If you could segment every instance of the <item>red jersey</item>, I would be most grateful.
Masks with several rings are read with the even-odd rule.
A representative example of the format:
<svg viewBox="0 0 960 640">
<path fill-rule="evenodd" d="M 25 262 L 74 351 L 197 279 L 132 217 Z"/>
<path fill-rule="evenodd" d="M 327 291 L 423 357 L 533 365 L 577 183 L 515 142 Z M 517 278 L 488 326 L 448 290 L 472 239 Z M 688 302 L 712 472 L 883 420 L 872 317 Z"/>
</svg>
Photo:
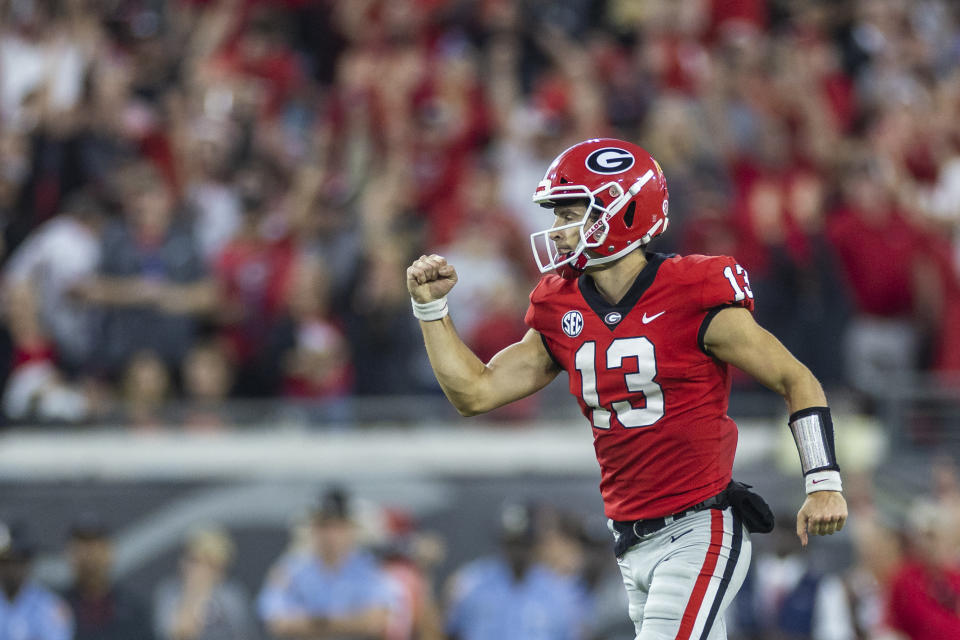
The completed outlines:
<svg viewBox="0 0 960 640">
<path fill-rule="evenodd" d="M 903 632 L 912 640 L 935 640 L 960 637 L 960 569 L 944 565 L 932 570 L 916 560 L 908 559 L 898 570 L 891 581 L 887 605 L 889 621 L 894 628 Z"/>
<path fill-rule="evenodd" d="M 736 424 L 726 415 L 730 386 L 728 367 L 703 351 L 703 335 L 715 311 L 731 304 L 753 310 L 753 296 L 745 270 L 731 258 L 694 255 L 685 257 L 648 254 L 648 263 L 624 298 L 617 305 L 606 302 L 588 275 L 569 281 L 553 275 L 545 276 L 531 294 L 525 322 L 541 334 L 545 345 L 560 367 L 568 372 L 570 389 L 593 428 L 595 449 L 602 475 L 600 487 L 607 517 L 620 521 L 658 517 L 678 512 L 721 492 L 730 481 L 737 440 Z"/>
</svg>

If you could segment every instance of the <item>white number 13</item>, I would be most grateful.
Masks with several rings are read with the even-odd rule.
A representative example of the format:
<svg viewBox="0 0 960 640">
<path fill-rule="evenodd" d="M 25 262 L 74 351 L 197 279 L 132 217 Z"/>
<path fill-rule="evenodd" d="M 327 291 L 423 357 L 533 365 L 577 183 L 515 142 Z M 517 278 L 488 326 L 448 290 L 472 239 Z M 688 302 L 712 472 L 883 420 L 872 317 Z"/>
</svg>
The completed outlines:
<svg viewBox="0 0 960 640">
<path fill-rule="evenodd" d="M 754 295 L 750 287 L 749 278 L 745 269 L 740 265 L 736 263 L 735 267 L 737 275 L 742 275 L 744 284 L 742 289 L 734 273 L 734 269 L 729 266 L 725 267 L 723 273 L 730 283 L 734 290 L 735 296 L 735 301 L 741 301 L 747 298 L 753 299 Z"/>
<path fill-rule="evenodd" d="M 632 428 L 651 426 L 664 415 L 664 403 L 662 387 L 653 380 L 657 373 L 654 345 L 647 337 L 618 338 L 609 345 L 606 354 L 606 370 L 622 368 L 624 359 L 637 358 L 638 372 L 623 374 L 627 390 L 634 394 L 642 394 L 645 399 L 645 407 L 636 408 L 627 400 L 612 403 L 606 407 L 600 404 L 597 388 L 596 359 L 596 344 L 592 341 L 583 343 L 575 355 L 575 365 L 582 377 L 582 399 L 592 410 L 592 423 L 595 428 L 610 429 L 611 408 L 623 427 Z"/>
</svg>

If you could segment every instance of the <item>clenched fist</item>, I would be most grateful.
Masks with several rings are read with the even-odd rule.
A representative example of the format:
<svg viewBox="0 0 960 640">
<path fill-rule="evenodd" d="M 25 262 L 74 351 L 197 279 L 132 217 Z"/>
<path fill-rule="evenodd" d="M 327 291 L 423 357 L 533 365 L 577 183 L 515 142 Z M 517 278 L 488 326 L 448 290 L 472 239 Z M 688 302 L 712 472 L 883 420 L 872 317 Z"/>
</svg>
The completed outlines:
<svg viewBox="0 0 960 640">
<path fill-rule="evenodd" d="M 830 535 L 842 529 L 846 521 L 848 515 L 846 502 L 841 493 L 833 491 L 817 491 L 808 495 L 797 516 L 797 534 L 800 538 L 802 545 L 806 546 L 808 542 L 808 533 L 814 535 Z"/>
<path fill-rule="evenodd" d="M 454 267 L 448 264 L 442 256 L 435 254 L 428 256 L 423 255 L 412 264 L 406 271 L 406 281 L 408 290 L 415 303 L 425 303 L 442 298 L 453 288 L 457 281 L 457 275 Z"/>
</svg>

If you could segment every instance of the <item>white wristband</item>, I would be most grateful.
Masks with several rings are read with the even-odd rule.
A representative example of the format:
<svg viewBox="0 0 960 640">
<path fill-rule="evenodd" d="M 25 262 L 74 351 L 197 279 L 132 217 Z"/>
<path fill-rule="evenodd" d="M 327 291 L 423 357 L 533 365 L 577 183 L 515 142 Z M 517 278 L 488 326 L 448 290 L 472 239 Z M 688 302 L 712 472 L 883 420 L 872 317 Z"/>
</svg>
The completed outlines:
<svg viewBox="0 0 960 640">
<path fill-rule="evenodd" d="M 842 491 L 842 485 L 840 473 L 834 470 L 824 470 L 820 471 L 813 471 L 804 476 L 806 493 L 809 494 L 818 491 Z"/>
<path fill-rule="evenodd" d="M 422 321 L 432 321 L 439 320 L 448 315 L 447 297 L 443 296 L 442 298 L 424 303 L 419 303 L 411 298 L 414 316 Z"/>
</svg>

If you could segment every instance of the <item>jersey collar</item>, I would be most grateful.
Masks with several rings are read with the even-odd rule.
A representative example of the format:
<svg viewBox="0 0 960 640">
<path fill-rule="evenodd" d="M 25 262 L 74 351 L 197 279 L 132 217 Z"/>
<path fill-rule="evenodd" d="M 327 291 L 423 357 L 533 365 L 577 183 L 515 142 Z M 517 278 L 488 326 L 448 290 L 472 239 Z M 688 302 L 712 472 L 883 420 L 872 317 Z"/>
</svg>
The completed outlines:
<svg viewBox="0 0 960 640">
<path fill-rule="evenodd" d="M 661 265 L 671 255 L 651 252 L 646 254 L 647 264 L 637 276 L 632 286 L 621 300 L 615 304 L 609 303 L 597 289 L 592 277 L 584 273 L 578 280 L 579 289 L 585 301 L 612 332 L 636 305 L 642 296 L 652 284 Z M 619 314 L 618 322 L 608 324 L 607 319 L 613 311 Z"/>
</svg>

